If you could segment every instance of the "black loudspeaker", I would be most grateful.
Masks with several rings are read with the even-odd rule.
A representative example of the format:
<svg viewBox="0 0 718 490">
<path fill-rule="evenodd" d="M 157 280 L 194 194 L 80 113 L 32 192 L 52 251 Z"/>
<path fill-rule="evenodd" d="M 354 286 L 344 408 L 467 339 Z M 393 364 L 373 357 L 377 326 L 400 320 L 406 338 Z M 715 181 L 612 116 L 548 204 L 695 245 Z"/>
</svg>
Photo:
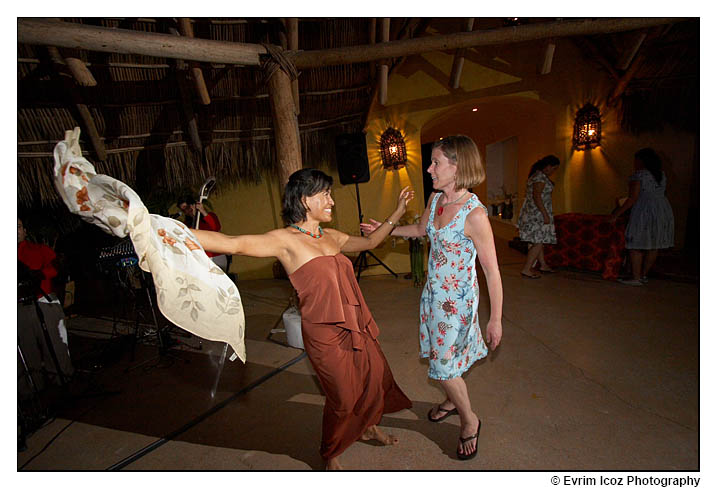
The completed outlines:
<svg viewBox="0 0 718 490">
<path fill-rule="evenodd" d="M 337 167 L 341 184 L 365 183 L 370 180 L 369 166 L 367 152 L 366 141 L 364 133 L 358 133 L 342 134 L 337 136 L 335 142 Z"/>
</svg>

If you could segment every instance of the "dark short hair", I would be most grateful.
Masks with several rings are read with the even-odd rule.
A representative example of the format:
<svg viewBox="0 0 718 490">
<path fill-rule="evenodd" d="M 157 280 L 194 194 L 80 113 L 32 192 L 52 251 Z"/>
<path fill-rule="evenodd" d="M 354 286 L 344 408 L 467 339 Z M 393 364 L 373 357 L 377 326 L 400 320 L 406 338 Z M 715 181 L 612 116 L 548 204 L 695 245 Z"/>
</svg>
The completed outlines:
<svg viewBox="0 0 718 490">
<path fill-rule="evenodd" d="M 196 203 L 196 201 L 193 195 L 189 194 L 186 194 L 182 196 L 177 200 L 177 205 L 179 208 L 181 204 L 185 203 L 189 205 L 192 205 Z"/>
<path fill-rule="evenodd" d="M 290 175 L 288 182 L 285 187 L 282 203 L 282 217 L 286 225 L 302 221 L 306 219 L 306 209 L 302 200 L 303 197 L 309 197 L 326 190 L 332 186 L 333 182 L 332 177 L 319 170 L 308 168 L 297 171 Z"/>
<path fill-rule="evenodd" d="M 658 184 L 662 183 L 662 163 L 660 158 L 656 152 L 651 148 L 644 148 L 637 151 L 634 156 L 641 161 L 646 169 L 651 173 Z"/>
<path fill-rule="evenodd" d="M 549 155 L 542 158 L 533 164 L 531 168 L 529 174 L 529 178 L 533 175 L 538 171 L 540 171 L 547 167 L 552 166 L 559 166 L 560 162 L 557 156 L 553 155 Z"/>
</svg>

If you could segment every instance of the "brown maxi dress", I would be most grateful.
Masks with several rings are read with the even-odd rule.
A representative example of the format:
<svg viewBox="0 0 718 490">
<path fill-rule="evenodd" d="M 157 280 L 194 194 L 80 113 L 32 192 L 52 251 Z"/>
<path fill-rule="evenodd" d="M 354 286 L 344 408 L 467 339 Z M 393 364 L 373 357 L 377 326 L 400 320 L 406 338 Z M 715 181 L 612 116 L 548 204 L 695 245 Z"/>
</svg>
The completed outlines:
<svg viewBox="0 0 718 490">
<path fill-rule="evenodd" d="M 378 424 L 383 414 L 395 412 L 412 406 L 411 402 L 396 384 L 377 340 L 379 330 L 364 300 L 355 277 L 352 262 L 341 253 L 334 256 L 321 256 L 313 258 L 288 276 L 298 294 L 302 323 L 302 333 L 305 350 L 318 377 L 326 397 L 323 415 L 321 456 L 326 459 L 336 457 L 358 439 L 369 426 Z"/>
</svg>

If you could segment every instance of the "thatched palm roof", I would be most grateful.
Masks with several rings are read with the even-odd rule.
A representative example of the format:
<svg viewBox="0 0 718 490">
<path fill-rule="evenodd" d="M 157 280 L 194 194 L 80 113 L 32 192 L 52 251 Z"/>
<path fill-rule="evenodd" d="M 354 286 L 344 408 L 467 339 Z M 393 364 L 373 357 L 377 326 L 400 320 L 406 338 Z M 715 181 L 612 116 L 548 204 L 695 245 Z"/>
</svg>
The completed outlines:
<svg viewBox="0 0 718 490">
<path fill-rule="evenodd" d="M 239 181 L 258 181 L 264 173 L 278 173 L 274 142 L 274 124 L 264 67 L 204 61 L 190 61 L 131 52 L 110 52 L 77 48 L 81 40 L 54 49 L 37 41 L 23 42 L 24 20 L 20 19 L 18 53 L 18 202 L 25 207 L 58 203 L 50 178 L 52 148 L 68 128 L 83 127 L 83 148 L 100 173 L 108 173 L 134 186 L 141 194 L 162 191 L 170 192 L 199 183 L 210 174 L 226 185 Z M 685 114 L 686 108 L 698 107 L 698 20 L 664 20 L 637 30 L 629 20 L 585 21 L 593 28 L 581 30 L 581 19 L 522 19 L 516 26 L 506 19 L 476 19 L 472 33 L 462 33 L 467 19 L 425 19 L 392 18 L 388 47 L 396 45 L 396 52 L 416 53 L 423 49 L 444 49 L 478 44 L 476 31 L 486 31 L 482 43 L 522 41 L 566 34 L 582 45 L 588 59 L 605 68 L 616 81 L 615 98 L 624 103 L 624 123 L 634 130 L 651 129 L 655 122 L 685 123 L 697 119 Z M 190 21 L 193 38 L 256 45 L 261 63 L 271 58 L 270 51 L 287 53 L 283 58 L 298 75 L 299 114 L 297 118 L 303 162 L 316 166 L 334 166 L 334 138 L 339 133 L 362 131 L 377 88 L 376 56 L 366 55 L 367 47 L 376 41 L 376 20 L 367 18 L 333 18 L 299 19 L 298 50 L 288 46 L 287 19 L 260 19 L 197 18 Z M 118 32 L 160 33 L 180 36 L 179 19 L 107 18 L 66 18 L 63 23 L 114 29 Z M 82 87 L 70 70 L 71 59 L 80 59 L 97 84 Z M 210 101 L 203 104 L 192 70 L 199 67 Z M 336 50 L 335 61 L 320 63 L 306 59 L 327 50 Z M 634 45 L 639 44 L 638 55 L 625 66 L 619 67 Z M 420 45 L 443 35 L 447 44 Z M 88 125 L 96 128 L 96 140 L 92 140 Z M 396 65 L 402 58 L 392 54 L 391 64 Z M 347 47 L 364 47 L 349 54 Z"/>
</svg>

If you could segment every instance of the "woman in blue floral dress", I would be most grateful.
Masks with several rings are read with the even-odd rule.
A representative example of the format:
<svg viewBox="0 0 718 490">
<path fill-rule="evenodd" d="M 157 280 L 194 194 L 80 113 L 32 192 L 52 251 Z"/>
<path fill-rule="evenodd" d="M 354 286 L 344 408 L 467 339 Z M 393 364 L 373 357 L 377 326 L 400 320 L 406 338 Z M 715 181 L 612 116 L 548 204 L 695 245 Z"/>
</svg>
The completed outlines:
<svg viewBox="0 0 718 490">
<path fill-rule="evenodd" d="M 429 378 L 438 380 L 446 394 L 446 399 L 428 413 L 429 421 L 438 422 L 456 413 L 462 419 L 457 454 L 460 459 L 472 459 L 478 451 L 478 439 L 481 423 L 472 409 L 467 388 L 462 376 L 474 362 L 486 356 L 488 351 L 481 334 L 478 317 L 479 287 L 475 269 L 477 256 L 486 278 L 491 306 L 491 312 L 486 332 L 487 342 L 492 350 L 498 346 L 502 335 L 501 321 L 503 296 L 492 231 L 485 206 L 468 189 L 483 182 L 485 174 L 477 147 L 469 137 L 459 135 L 446 137 L 436 143 L 432 151 L 432 162 L 427 171 L 431 175 L 435 191 L 429 198 L 429 203 L 418 224 L 397 227 L 391 235 L 413 237 L 428 235 L 431 247 L 427 282 L 422 294 L 420 310 L 420 356 L 429 358 Z"/>
<path fill-rule="evenodd" d="M 662 169 L 662 163 L 657 153 L 652 148 L 644 148 L 635 153 L 634 160 L 634 173 L 629 179 L 629 196 L 623 204 L 611 214 L 610 220 L 614 221 L 622 214 L 630 208 L 630 217 L 625 231 L 626 247 L 630 253 L 632 278 L 618 281 L 631 286 L 641 286 L 647 283 L 647 276 L 657 257 L 659 249 L 674 247 L 674 217 L 671 205 L 665 196 L 666 186 L 666 176 Z"/>
</svg>

